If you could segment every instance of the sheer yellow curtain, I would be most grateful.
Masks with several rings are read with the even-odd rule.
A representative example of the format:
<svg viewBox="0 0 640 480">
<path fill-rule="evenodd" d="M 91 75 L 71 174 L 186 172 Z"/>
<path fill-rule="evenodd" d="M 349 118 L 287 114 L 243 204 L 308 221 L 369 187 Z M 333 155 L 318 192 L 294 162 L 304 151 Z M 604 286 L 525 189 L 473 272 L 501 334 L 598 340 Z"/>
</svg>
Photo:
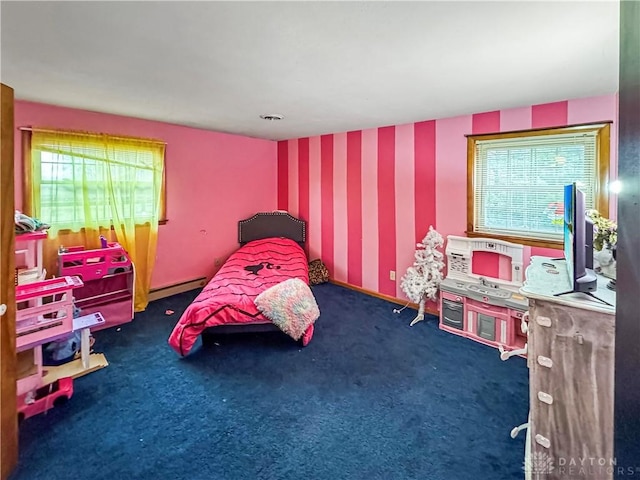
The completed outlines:
<svg viewBox="0 0 640 480">
<path fill-rule="evenodd" d="M 135 289 L 134 310 L 140 311 L 146 308 L 155 258 L 159 223 L 163 201 L 162 188 L 165 144 L 160 142 L 134 138 L 115 137 L 107 135 L 60 131 L 34 131 L 31 138 L 31 211 L 36 218 L 51 225 L 49 232 L 49 251 L 62 244 L 71 245 L 84 244 L 86 248 L 98 248 L 100 234 L 111 240 L 117 240 L 127 251 L 135 267 Z"/>
</svg>

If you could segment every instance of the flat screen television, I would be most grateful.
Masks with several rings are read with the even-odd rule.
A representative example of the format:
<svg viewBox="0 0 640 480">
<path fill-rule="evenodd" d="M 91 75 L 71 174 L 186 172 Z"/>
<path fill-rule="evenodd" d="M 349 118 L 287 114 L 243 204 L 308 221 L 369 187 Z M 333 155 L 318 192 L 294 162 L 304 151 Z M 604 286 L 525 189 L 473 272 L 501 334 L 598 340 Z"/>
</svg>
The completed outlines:
<svg viewBox="0 0 640 480">
<path fill-rule="evenodd" d="M 557 295 L 561 295 L 565 293 L 580 292 L 593 296 L 592 292 L 597 291 L 597 277 L 593 269 L 593 224 L 586 214 L 585 194 L 573 183 L 564 187 L 564 222 L 563 229 L 564 257 L 569 278 L 571 290 Z"/>
</svg>

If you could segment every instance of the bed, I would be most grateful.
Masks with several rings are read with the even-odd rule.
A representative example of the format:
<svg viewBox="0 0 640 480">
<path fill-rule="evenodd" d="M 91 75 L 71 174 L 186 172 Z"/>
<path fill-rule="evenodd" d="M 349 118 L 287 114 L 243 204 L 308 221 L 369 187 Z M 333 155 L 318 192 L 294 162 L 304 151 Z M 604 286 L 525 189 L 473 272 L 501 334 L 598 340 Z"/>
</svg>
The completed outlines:
<svg viewBox="0 0 640 480">
<path fill-rule="evenodd" d="M 306 223 L 284 212 L 255 213 L 255 215 L 238 223 L 238 239 L 240 246 L 227 260 L 216 274 L 184 312 L 169 337 L 169 344 L 179 355 L 184 356 L 190 352 L 199 335 L 206 333 L 228 333 L 278 331 L 278 327 L 258 310 L 254 301 L 258 295 L 273 286 L 295 277 L 309 285 L 308 261 L 303 248 L 306 238 Z M 313 323 L 304 332 L 299 341 L 306 346 L 313 336 Z"/>
</svg>

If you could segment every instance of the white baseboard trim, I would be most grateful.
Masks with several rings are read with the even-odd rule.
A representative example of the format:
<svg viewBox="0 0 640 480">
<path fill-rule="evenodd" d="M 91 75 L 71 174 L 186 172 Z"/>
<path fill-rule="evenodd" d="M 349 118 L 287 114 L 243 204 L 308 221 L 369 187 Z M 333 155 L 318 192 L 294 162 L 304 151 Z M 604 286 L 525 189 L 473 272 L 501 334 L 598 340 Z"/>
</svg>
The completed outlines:
<svg viewBox="0 0 640 480">
<path fill-rule="evenodd" d="M 154 289 L 149 292 L 149 301 L 152 301 L 164 298 L 181 293 L 204 287 L 206 285 L 207 281 L 206 277 L 202 277 L 196 279 L 183 282 L 176 284 Z"/>
</svg>

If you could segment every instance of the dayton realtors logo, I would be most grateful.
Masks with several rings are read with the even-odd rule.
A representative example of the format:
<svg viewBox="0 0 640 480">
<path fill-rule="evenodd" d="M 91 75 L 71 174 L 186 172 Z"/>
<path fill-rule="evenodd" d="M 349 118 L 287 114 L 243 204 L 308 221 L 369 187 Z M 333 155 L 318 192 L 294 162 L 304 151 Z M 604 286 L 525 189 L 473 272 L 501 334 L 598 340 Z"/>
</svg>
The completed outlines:
<svg viewBox="0 0 640 480">
<path fill-rule="evenodd" d="M 602 478 L 610 478 L 613 474 L 619 477 L 628 476 L 633 477 L 640 474 L 640 467 L 623 467 L 618 465 L 615 458 L 579 457 L 560 457 L 556 459 L 557 464 L 551 456 L 544 452 L 534 452 L 531 456 L 526 458 L 524 464 L 523 469 L 526 473 L 531 474 L 532 480 L 545 480 L 552 472 L 555 478 L 571 479 Z"/>
<path fill-rule="evenodd" d="M 553 458 L 549 455 L 543 452 L 535 452 L 529 457 L 525 458 L 523 469 L 525 472 L 531 474 L 533 480 L 538 480 L 542 479 L 547 475 L 551 473 L 555 468 Z"/>
</svg>

